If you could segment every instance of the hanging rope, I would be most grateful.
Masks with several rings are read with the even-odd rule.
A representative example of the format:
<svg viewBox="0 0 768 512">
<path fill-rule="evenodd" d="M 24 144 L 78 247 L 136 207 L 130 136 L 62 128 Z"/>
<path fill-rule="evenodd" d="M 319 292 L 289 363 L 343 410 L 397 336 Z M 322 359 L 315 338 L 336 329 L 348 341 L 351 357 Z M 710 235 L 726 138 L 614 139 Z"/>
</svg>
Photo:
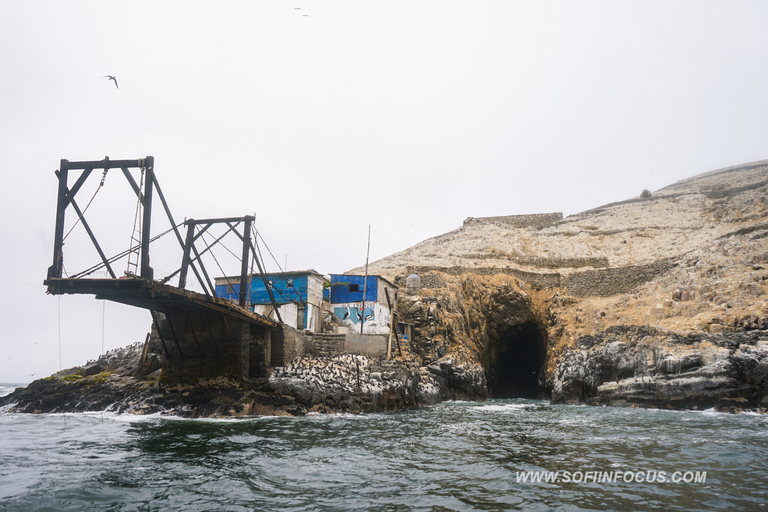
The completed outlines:
<svg viewBox="0 0 768 512">
<path fill-rule="evenodd" d="M 126 274 L 139 274 L 138 270 L 140 255 L 139 249 L 141 245 L 141 225 L 140 221 L 142 209 L 142 195 L 140 192 L 137 196 L 137 202 L 134 219 L 134 223 L 129 244 L 130 250 L 128 256 L 128 260 Z M 144 184 L 145 168 L 141 166 L 140 175 L 139 192 L 143 189 Z M 135 262 L 131 262 L 131 257 L 135 252 Z M 134 272 L 131 272 L 132 265 L 134 268 Z M 135 241 L 138 245 L 134 246 Z"/>
<path fill-rule="evenodd" d="M 106 303 L 106 299 L 101 302 L 103 303 L 102 318 L 102 336 L 101 343 L 102 341 L 101 351 L 101 355 L 104 355 L 105 333 L 105 319 Z"/>
<path fill-rule="evenodd" d="M 234 257 L 238 260 L 242 259 L 241 258 L 241 256 L 239 256 L 232 251 L 222 242 L 218 242 L 218 245 L 222 246 L 222 247 Z"/>
<path fill-rule="evenodd" d="M 107 173 L 107 169 L 104 169 L 100 183 L 96 190 L 83 211 L 82 212 L 83 217 L 92 203 L 98 193 L 104 185 Z M 63 238 L 62 241 L 63 242 L 81 221 L 79 216 L 77 220 L 72 227 Z"/>
<path fill-rule="evenodd" d="M 58 299 L 57 304 L 57 313 L 58 335 L 58 344 L 59 362 L 59 366 L 60 372 L 62 369 L 62 360 L 61 337 L 61 309 L 60 305 L 61 299 L 61 295 L 58 295 L 57 298 Z"/>
<path fill-rule="evenodd" d="M 102 262 L 91 267 L 72 276 L 72 278 L 78 278 L 86 276 L 105 267 L 105 264 Z M 128 255 L 133 251 L 140 249 L 137 245 L 136 247 L 132 247 L 108 259 L 108 263 L 112 263 Z M 168 230 L 150 239 L 150 243 L 173 231 L 174 228 L 169 228 Z M 176 228 L 180 227 L 183 224 L 177 224 Z"/>
<path fill-rule="evenodd" d="M 293 294 L 296 295 L 297 299 L 292 299 L 285 296 L 279 289 L 275 288 L 272 291 L 276 291 L 278 295 L 282 298 L 287 302 L 297 302 L 306 306 L 306 302 L 302 300 L 299 292 L 293 287 Z M 262 241 L 269 252 L 272 256 L 272 254 L 268 247 L 261 236 L 255 229 L 252 225 L 252 230 L 254 233 L 254 246 L 258 251 L 260 260 L 261 260 L 263 264 L 263 257 L 261 257 L 261 253 L 259 245 L 258 246 L 257 236 L 262 239 Z M 279 266 L 277 267 L 280 268 L 281 272 L 286 272 L 281 268 L 275 259 L 275 263 Z M 254 256 L 256 255 L 256 251 L 254 251 Z M 273 258 L 274 261 L 274 255 Z"/>
<path fill-rule="evenodd" d="M 206 234 L 207 233 L 203 233 L 201 236 L 206 246 L 206 250 L 210 253 L 217 265 L 220 271 L 222 276 L 226 276 L 226 274 L 216 258 L 214 254 L 210 249 L 210 245 L 208 243 L 205 238 Z"/>
<path fill-rule="evenodd" d="M 250 300 L 253 286 L 252 283 L 254 271 L 254 267 L 255 261 L 256 256 L 255 251 L 251 251 L 250 274 L 249 274 L 247 296 L 248 303 L 250 303 Z M 253 232 L 254 230 L 253 225 L 251 225 L 251 234 L 253 237 Z M 251 308 L 253 311 L 253 304 Z"/>
<path fill-rule="evenodd" d="M 257 229 L 256 234 L 261 239 L 270 255 L 271 255 L 273 260 L 281 272 L 284 272 L 283 268 L 280 265 L 266 243 L 266 242 L 261 235 Z M 261 259 L 262 263 L 264 260 L 262 257 Z"/>
</svg>

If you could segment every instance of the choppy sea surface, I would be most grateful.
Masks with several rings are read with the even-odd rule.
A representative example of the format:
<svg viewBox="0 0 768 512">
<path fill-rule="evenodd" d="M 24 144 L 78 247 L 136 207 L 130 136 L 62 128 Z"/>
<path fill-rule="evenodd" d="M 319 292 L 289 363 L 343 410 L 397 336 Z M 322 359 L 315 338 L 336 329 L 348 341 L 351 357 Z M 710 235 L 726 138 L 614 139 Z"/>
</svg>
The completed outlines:
<svg viewBox="0 0 768 512">
<path fill-rule="evenodd" d="M 366 510 L 399 511 L 538 510 L 768 510 L 768 416 L 554 405 L 544 401 L 513 399 L 482 402 L 450 402 L 415 411 L 366 415 L 311 415 L 304 417 L 267 417 L 221 420 L 192 420 L 99 413 L 30 415 L 0 413 L 0 510 L 6 511 L 287 511 L 333 511 Z"/>
</svg>

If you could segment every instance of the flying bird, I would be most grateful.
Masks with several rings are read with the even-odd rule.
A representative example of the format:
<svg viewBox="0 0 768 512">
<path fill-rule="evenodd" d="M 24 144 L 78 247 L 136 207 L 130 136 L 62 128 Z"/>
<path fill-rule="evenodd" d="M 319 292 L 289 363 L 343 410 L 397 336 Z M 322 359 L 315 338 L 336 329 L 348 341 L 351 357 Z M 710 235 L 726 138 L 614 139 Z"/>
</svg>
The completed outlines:
<svg viewBox="0 0 768 512">
<path fill-rule="evenodd" d="M 118 83 L 116 77 L 111 75 L 107 75 L 102 78 L 107 78 L 110 80 L 114 81 L 116 88 L 120 89 L 119 88 Z"/>
</svg>

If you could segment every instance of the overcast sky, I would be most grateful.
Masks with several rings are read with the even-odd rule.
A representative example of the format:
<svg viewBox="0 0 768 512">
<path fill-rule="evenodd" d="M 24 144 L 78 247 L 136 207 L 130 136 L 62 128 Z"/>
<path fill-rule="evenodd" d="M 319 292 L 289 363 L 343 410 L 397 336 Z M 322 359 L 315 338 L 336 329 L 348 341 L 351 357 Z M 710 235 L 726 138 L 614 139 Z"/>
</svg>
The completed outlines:
<svg viewBox="0 0 768 512">
<path fill-rule="evenodd" d="M 42 282 L 52 261 L 58 161 L 155 157 L 155 172 L 177 220 L 255 214 L 257 228 L 281 266 L 337 274 L 365 263 L 367 231 L 371 225 L 371 262 L 458 227 L 466 217 L 562 211 L 567 215 L 654 190 L 695 174 L 768 157 L 768 3 L 761 1 L 355 1 L 144 2 L 0 0 L 0 167 L 3 183 L 0 263 L 5 273 L 0 313 L 0 382 L 28 382 L 97 357 L 102 351 L 143 340 L 150 327 L 149 312 L 85 297 L 46 295 Z M 109 174 L 86 216 L 112 255 L 129 246 L 136 200 L 119 172 Z M 70 274 L 99 261 L 78 225 L 65 247 L 65 267 Z M 150 255 L 157 272 L 174 269 L 181 255 L 160 249 Z M 77 198 L 82 208 L 98 187 L 97 171 Z M 166 228 L 157 206 L 153 235 Z M 278 270 L 267 256 L 267 269 Z M 116 76 L 119 88 L 104 75 Z M 67 230 L 75 221 L 70 209 Z"/>
</svg>

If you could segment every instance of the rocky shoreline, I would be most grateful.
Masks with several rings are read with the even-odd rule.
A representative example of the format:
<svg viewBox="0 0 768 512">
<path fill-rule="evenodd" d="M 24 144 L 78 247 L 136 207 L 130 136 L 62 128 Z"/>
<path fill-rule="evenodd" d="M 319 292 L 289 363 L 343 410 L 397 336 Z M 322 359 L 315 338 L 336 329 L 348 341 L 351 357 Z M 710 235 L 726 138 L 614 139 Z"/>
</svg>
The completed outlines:
<svg viewBox="0 0 768 512">
<path fill-rule="evenodd" d="M 559 358 L 552 381 L 552 401 L 556 403 L 586 403 L 592 405 L 629 406 L 671 409 L 714 409 L 723 412 L 768 412 L 768 331 L 762 330 L 724 334 L 692 333 L 683 335 L 646 326 L 624 326 L 611 328 L 595 336 L 584 336 L 576 340 L 576 348 L 567 351 Z"/>
<path fill-rule="evenodd" d="M 364 413 L 407 410 L 437 403 L 447 399 L 482 399 L 485 383 L 482 369 L 456 365 L 448 359 L 424 368 L 403 360 L 378 361 L 364 355 L 346 354 L 330 357 L 300 356 L 285 366 L 271 369 L 268 377 L 250 380 L 223 377 L 171 383 L 163 382 L 159 358 L 152 358 L 152 363 L 140 364 L 142 349 L 140 345 L 133 345 L 110 353 L 87 365 L 66 370 L 46 378 L 37 380 L 0 399 L 0 411 L 14 413 L 51 413 L 105 411 L 120 414 L 159 414 L 192 418 L 207 417 L 282 415 L 300 416 L 311 412 L 324 413 Z"/>
<path fill-rule="evenodd" d="M 135 345 L 83 366 L 35 382 L 0 399 L 0 411 L 43 412 L 107 410 L 140 414 L 157 413 L 196 417 L 260 414 L 305 414 L 311 412 L 367 412 L 407 410 L 450 399 L 481 400 L 490 397 L 546 398 L 559 403 L 729 411 L 768 412 L 768 160 L 706 173 L 637 197 L 566 217 L 561 214 L 514 215 L 467 220 L 462 227 L 370 264 L 369 271 L 401 286 L 396 307 L 399 319 L 413 330 L 399 357 L 387 362 L 353 354 L 305 352 L 257 379 L 219 378 L 180 383 L 165 380 L 161 350 Z M 407 277 L 416 272 L 422 284 L 417 288 L 407 286 Z"/>
</svg>

